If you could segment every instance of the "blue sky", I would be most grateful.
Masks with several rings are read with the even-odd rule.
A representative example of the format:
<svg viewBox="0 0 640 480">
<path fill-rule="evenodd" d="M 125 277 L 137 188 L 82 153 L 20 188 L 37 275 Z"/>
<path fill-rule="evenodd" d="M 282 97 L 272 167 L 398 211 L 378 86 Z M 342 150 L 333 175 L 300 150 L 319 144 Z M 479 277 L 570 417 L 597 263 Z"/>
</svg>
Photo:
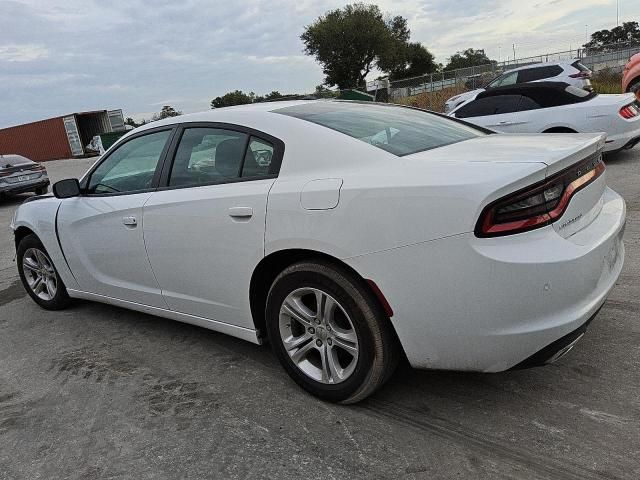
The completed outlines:
<svg viewBox="0 0 640 480">
<path fill-rule="evenodd" d="M 77 111 L 100 109 L 123 108 L 126 116 L 149 117 L 167 103 L 187 113 L 207 109 L 212 98 L 235 88 L 263 94 L 276 89 L 283 93 L 312 91 L 323 79 L 321 69 L 311 58 L 304 55 L 299 37 L 304 27 L 329 9 L 343 6 L 345 2 L 322 0 L 240 0 L 235 2 L 211 0 L 112 0 L 0 0 L 0 128 L 7 126 Z M 386 12 L 408 18 L 412 41 L 422 41 L 442 63 L 454 52 L 469 47 L 484 48 L 492 58 L 512 56 L 513 43 L 518 57 L 573 48 L 584 42 L 586 32 L 616 26 L 616 0 L 455 0 L 385 0 L 375 2 Z M 620 21 L 640 20 L 640 0 L 620 0 Z"/>
</svg>

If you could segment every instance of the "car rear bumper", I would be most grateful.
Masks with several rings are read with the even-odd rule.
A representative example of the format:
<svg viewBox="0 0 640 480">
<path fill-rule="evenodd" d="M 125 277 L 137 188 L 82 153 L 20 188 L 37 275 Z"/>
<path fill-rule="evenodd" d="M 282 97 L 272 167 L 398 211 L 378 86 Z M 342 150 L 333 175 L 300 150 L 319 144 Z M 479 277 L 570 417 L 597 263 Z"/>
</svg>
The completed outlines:
<svg viewBox="0 0 640 480">
<path fill-rule="evenodd" d="M 29 181 L 13 184 L 4 184 L 0 183 L 0 193 L 9 195 L 32 191 L 49 185 L 51 183 L 47 177 Z"/>
<path fill-rule="evenodd" d="M 608 153 L 613 153 L 625 149 L 634 147 L 640 140 L 640 118 L 627 125 L 628 130 L 623 132 L 608 134 L 607 135 L 604 151 Z"/>
<path fill-rule="evenodd" d="M 414 367 L 423 368 L 495 372 L 510 369 L 583 326 L 600 309 L 621 271 L 624 255 L 622 239 L 625 217 L 625 207 L 623 199 L 610 189 L 605 189 L 602 211 L 587 226 L 565 239 L 550 226 L 526 233 L 497 238 L 480 239 L 470 233 L 348 259 L 349 264 L 367 278 L 375 281 L 395 313 L 391 319 L 408 359 Z"/>
</svg>

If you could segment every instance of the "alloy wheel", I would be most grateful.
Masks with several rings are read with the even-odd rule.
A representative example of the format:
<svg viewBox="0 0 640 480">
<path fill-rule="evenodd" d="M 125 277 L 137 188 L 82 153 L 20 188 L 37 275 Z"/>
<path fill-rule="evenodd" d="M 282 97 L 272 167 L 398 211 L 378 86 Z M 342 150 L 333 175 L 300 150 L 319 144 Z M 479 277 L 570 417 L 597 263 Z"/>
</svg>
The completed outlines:
<svg viewBox="0 0 640 480">
<path fill-rule="evenodd" d="M 326 292 L 316 288 L 299 288 L 290 293 L 282 303 L 279 314 L 279 329 L 281 340 L 291 360 L 305 375 L 324 384 L 337 384 L 345 381 L 353 374 L 358 360 L 359 345 L 357 333 L 349 316 L 337 300 Z"/>
<path fill-rule="evenodd" d="M 46 254 L 41 250 L 37 248 L 28 248 L 24 254 L 22 262 L 23 273 L 29 287 L 36 296 L 45 301 L 50 301 L 55 297 L 57 290 L 57 276 L 52 262 Z"/>
</svg>

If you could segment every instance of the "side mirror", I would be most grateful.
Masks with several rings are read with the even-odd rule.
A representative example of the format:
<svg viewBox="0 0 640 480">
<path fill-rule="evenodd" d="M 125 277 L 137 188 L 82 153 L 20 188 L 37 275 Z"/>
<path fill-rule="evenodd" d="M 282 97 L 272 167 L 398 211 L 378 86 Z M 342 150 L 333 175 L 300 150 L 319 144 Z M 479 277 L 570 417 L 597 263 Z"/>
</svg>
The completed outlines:
<svg viewBox="0 0 640 480">
<path fill-rule="evenodd" d="M 75 197 L 80 195 L 81 191 L 78 179 L 73 178 L 71 179 L 67 179 L 61 180 L 53 184 L 52 190 L 55 197 L 61 199 Z"/>
</svg>

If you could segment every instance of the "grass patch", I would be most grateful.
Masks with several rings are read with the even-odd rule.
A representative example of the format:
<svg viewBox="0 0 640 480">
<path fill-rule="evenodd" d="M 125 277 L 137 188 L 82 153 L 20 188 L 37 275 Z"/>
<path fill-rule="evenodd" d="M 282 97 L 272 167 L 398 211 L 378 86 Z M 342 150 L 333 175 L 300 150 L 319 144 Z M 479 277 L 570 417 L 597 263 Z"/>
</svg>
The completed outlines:
<svg viewBox="0 0 640 480">
<path fill-rule="evenodd" d="M 449 87 L 438 91 L 424 93 L 414 96 L 401 98 L 392 102 L 395 103 L 430 110 L 437 112 L 444 112 L 444 106 L 446 101 L 453 96 L 469 91 L 464 85 L 455 85 L 457 86 Z"/>
<path fill-rule="evenodd" d="M 618 94 L 623 93 L 621 85 L 622 79 L 622 73 L 612 71 L 611 69 L 603 69 L 593 74 L 591 80 L 592 85 L 595 91 L 600 94 Z"/>
</svg>

